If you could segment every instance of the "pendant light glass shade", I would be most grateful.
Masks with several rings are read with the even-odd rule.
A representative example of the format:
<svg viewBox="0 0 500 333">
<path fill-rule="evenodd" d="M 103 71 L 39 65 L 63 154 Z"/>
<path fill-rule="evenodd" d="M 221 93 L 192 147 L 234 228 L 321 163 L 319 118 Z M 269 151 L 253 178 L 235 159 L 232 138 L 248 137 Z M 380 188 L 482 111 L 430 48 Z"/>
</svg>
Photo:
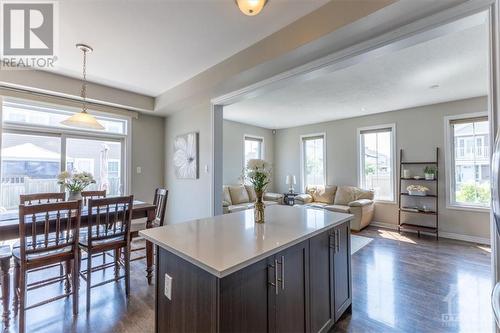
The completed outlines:
<svg viewBox="0 0 500 333">
<path fill-rule="evenodd" d="M 67 119 L 61 122 L 61 124 L 72 127 L 75 127 L 89 129 L 103 130 L 106 128 L 97 121 L 95 117 L 89 114 L 85 111 L 83 111 L 73 115 Z"/>
<path fill-rule="evenodd" d="M 73 115 L 67 119 L 61 122 L 61 124 L 72 127 L 88 129 L 103 130 L 106 128 L 99 123 L 95 117 L 87 113 L 87 90 L 86 67 L 86 57 L 88 52 L 92 52 L 93 50 L 90 46 L 83 44 L 76 44 L 76 47 L 83 52 L 83 78 L 82 82 L 81 95 L 83 102 L 82 111 Z"/>
<path fill-rule="evenodd" d="M 266 4 L 268 0 L 236 0 L 236 2 L 239 8 L 245 15 L 250 16 L 254 16 L 260 13 Z"/>
</svg>

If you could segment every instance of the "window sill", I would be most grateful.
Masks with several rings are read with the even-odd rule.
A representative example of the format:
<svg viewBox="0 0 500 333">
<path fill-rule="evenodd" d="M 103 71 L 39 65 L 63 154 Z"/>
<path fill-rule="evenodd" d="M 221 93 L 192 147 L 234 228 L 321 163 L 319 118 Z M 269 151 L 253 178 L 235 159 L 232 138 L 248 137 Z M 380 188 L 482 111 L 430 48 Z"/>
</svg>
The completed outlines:
<svg viewBox="0 0 500 333">
<path fill-rule="evenodd" d="M 491 209 L 490 208 L 482 207 L 471 206 L 459 205 L 452 205 L 448 204 L 446 207 L 447 209 L 452 210 L 466 211 L 473 212 L 485 213 L 489 213 Z"/>
</svg>

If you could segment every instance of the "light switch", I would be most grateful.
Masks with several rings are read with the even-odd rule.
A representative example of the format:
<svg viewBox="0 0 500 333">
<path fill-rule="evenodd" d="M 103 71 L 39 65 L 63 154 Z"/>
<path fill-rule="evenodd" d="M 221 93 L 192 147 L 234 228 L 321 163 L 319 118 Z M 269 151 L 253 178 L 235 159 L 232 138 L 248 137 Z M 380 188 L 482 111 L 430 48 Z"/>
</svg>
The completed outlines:
<svg viewBox="0 0 500 333">
<path fill-rule="evenodd" d="M 142 172 L 142 169 L 139 165 L 136 169 L 136 173 L 139 174 L 143 173 Z"/>
<path fill-rule="evenodd" d="M 165 296 L 170 300 L 171 300 L 172 284 L 172 277 L 171 277 L 167 274 L 165 274 L 164 292 Z"/>
<path fill-rule="evenodd" d="M 208 173 L 209 171 L 208 165 L 205 165 L 204 167 L 205 173 Z"/>
</svg>

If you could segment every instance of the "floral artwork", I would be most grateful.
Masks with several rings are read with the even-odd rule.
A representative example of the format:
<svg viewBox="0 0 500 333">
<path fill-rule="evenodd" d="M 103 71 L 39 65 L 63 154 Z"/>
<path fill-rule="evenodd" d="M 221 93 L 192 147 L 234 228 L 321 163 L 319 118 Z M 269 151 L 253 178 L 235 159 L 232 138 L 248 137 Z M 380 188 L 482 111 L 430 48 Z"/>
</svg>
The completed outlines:
<svg viewBox="0 0 500 333">
<path fill-rule="evenodd" d="M 198 132 L 193 132 L 187 134 L 176 137 L 174 144 L 174 155 L 173 159 L 175 172 L 177 179 L 198 179 Z"/>
</svg>

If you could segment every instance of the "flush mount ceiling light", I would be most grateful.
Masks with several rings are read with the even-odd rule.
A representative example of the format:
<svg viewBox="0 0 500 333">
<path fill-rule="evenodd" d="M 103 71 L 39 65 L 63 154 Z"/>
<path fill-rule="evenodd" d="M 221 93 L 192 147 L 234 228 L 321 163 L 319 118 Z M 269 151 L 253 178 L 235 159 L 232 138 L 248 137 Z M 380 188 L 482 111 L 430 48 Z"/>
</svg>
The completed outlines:
<svg viewBox="0 0 500 333">
<path fill-rule="evenodd" d="M 248 16 L 254 16 L 260 13 L 266 4 L 267 4 L 268 0 L 235 0 L 237 5 L 241 12 Z"/>
<path fill-rule="evenodd" d="M 428 87 L 431 89 L 435 89 L 440 87 L 440 85 L 438 84 L 434 84 Z"/>
<path fill-rule="evenodd" d="M 90 46 L 83 44 L 76 44 L 76 47 L 83 52 L 83 76 L 81 92 L 81 97 L 83 102 L 82 107 L 82 111 L 73 115 L 60 123 L 67 126 L 88 129 L 94 129 L 101 130 L 105 129 L 97 120 L 94 116 L 89 114 L 87 111 L 87 93 L 86 64 L 86 55 L 94 50 Z"/>
</svg>

